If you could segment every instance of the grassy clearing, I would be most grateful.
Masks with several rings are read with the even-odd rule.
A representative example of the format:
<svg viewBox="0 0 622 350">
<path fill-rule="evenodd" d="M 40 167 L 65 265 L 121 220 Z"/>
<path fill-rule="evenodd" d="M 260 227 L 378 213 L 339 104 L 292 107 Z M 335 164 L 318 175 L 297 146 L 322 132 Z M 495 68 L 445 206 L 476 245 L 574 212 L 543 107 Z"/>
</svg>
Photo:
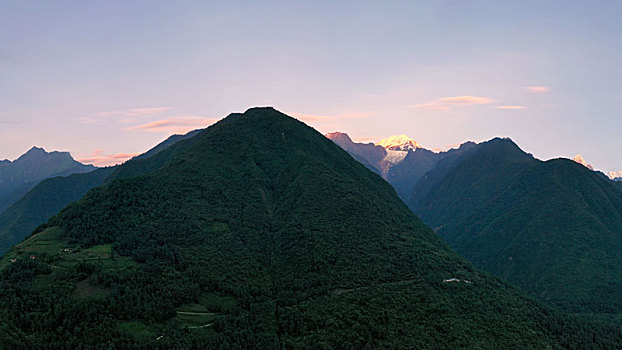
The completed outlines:
<svg viewBox="0 0 622 350">
<path fill-rule="evenodd" d="M 111 243 L 106 245 L 100 245 L 94 246 L 88 249 L 88 254 L 99 258 L 110 258 L 112 255 L 112 247 Z"/>
<path fill-rule="evenodd" d="M 156 332 L 149 326 L 142 322 L 137 320 L 131 320 L 129 321 L 118 321 L 117 324 L 118 329 L 122 332 L 130 334 L 136 338 L 141 339 L 148 340 L 155 339 L 157 336 Z"/>
<path fill-rule="evenodd" d="M 124 257 L 113 254 L 113 248 L 111 244 L 99 245 L 84 249 L 75 244 L 70 244 L 64 235 L 63 228 L 52 227 L 34 235 L 12 248 L 0 261 L 0 269 L 4 268 L 14 261 L 33 258 L 42 260 L 52 268 L 52 273 L 39 276 L 33 280 L 33 288 L 39 290 L 47 288 L 56 278 L 59 271 L 71 269 L 83 262 L 94 264 L 104 270 L 113 270 L 117 271 L 125 269 L 137 268 L 138 264 L 131 257 Z M 77 299 L 91 299 L 98 300 L 103 299 L 110 294 L 110 290 L 90 284 L 88 280 L 77 282 L 73 295 Z"/>
</svg>

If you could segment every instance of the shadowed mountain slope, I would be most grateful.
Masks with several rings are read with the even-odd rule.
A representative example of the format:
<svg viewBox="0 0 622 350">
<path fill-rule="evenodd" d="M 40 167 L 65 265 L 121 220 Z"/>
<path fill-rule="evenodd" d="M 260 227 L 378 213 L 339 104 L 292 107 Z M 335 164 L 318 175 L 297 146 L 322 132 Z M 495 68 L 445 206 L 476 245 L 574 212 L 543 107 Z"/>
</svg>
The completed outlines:
<svg viewBox="0 0 622 350">
<path fill-rule="evenodd" d="M 417 184 L 409 205 L 453 247 L 476 265 L 517 285 L 543 301 L 569 312 L 611 315 L 622 314 L 622 197 L 622 191 L 606 177 L 568 159 L 558 159 L 542 162 L 525 153 L 509 140 L 495 139 L 478 146 L 453 163 L 439 166 Z"/>
<path fill-rule="evenodd" d="M 614 348 L 622 345 L 619 330 L 562 316 L 522 296 L 516 289 L 473 267 L 454 252 L 401 202 L 392 187 L 313 129 L 270 108 L 254 108 L 242 114 L 233 114 L 193 138 L 194 143 L 151 174 L 112 181 L 89 192 L 84 198 L 64 209 L 37 233 L 12 249 L 0 263 L 0 313 L 4 315 L 0 331 L 0 340 L 6 348 L 46 346 L 50 348 L 200 348 L 291 349 L 524 348 Z"/>
<path fill-rule="evenodd" d="M 135 176 L 153 171 L 162 166 L 184 149 L 192 144 L 191 138 L 203 129 L 198 129 L 184 135 L 173 135 L 147 152 L 128 161 L 121 165 L 98 169 L 88 173 L 74 174 L 70 176 L 49 178 L 41 182 L 12 206 L 0 214 L 0 254 L 5 252 L 13 245 L 21 241 L 27 236 L 39 225 L 43 223 L 67 205 L 81 198 L 91 189 L 113 179 Z"/>
<path fill-rule="evenodd" d="M 0 162 L 0 213 L 17 201 L 38 183 L 47 178 L 58 176 L 66 176 L 75 173 L 83 173 L 92 171 L 97 168 L 91 165 L 85 165 L 74 160 L 68 152 L 46 152 L 43 148 L 33 147 L 27 152 L 12 162 L 7 160 Z"/>
</svg>

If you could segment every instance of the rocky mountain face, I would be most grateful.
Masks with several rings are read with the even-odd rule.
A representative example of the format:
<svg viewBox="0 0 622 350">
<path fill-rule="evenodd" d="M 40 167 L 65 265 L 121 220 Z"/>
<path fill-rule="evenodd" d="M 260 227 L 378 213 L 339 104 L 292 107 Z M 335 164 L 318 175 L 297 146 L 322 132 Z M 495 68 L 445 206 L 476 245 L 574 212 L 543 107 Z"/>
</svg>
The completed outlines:
<svg viewBox="0 0 622 350">
<path fill-rule="evenodd" d="M 376 173 L 381 174 L 384 172 L 384 167 L 383 162 L 387 155 L 387 151 L 384 147 L 375 145 L 372 143 L 354 143 L 346 133 L 336 132 L 335 132 L 324 135 L 345 150 L 358 161 Z"/>
<path fill-rule="evenodd" d="M 85 165 L 74 160 L 68 152 L 46 152 L 43 148 L 33 147 L 27 152 L 15 160 L 11 161 L 5 160 L 0 162 L 0 213 L 9 207 L 18 200 L 37 184 L 44 179 L 57 176 L 66 176 L 75 173 L 83 173 L 92 171 L 97 168 L 91 165 Z"/>
<path fill-rule="evenodd" d="M 421 147 L 417 142 L 405 135 L 392 136 L 375 143 L 354 143 L 346 133 L 335 132 L 324 135 L 330 139 L 353 156 L 357 160 L 380 175 L 395 187 L 400 197 L 405 201 L 409 199 L 418 180 L 428 172 L 434 168 L 441 159 L 456 157 L 476 144 L 470 142 L 465 143 L 458 149 L 454 149 L 444 152 L 434 152 Z"/>
</svg>

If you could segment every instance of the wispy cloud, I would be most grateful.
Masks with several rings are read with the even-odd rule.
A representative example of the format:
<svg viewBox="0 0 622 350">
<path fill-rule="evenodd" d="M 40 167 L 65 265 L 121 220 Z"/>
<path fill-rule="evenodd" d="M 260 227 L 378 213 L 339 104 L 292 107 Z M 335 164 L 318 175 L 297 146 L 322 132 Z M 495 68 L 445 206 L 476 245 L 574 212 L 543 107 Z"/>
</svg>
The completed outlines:
<svg viewBox="0 0 622 350">
<path fill-rule="evenodd" d="M 414 105 L 413 107 L 418 109 L 422 109 L 438 111 L 447 111 L 454 107 L 466 106 L 479 105 L 486 105 L 491 103 L 494 101 L 492 99 L 484 97 L 468 95 L 461 95 L 463 96 L 444 97 L 431 101 L 424 103 Z"/>
<path fill-rule="evenodd" d="M 98 117 L 113 116 L 138 117 L 139 116 L 154 115 L 166 112 L 171 110 L 171 107 L 145 107 L 143 108 L 136 108 L 125 110 L 119 110 L 104 112 L 94 113 L 93 115 Z"/>
<path fill-rule="evenodd" d="M 91 164 L 100 167 L 105 166 L 109 166 L 119 164 L 124 162 L 133 157 L 138 155 L 138 153 L 125 153 L 109 154 L 105 154 L 102 149 L 97 149 L 87 156 L 78 157 L 78 161 L 85 164 Z"/>
<path fill-rule="evenodd" d="M 75 119 L 80 123 L 85 124 L 92 124 L 97 122 L 97 119 L 93 117 L 79 117 Z"/>
<path fill-rule="evenodd" d="M 594 170 L 594 167 L 590 164 L 586 162 L 582 155 L 578 154 L 572 159 L 572 160 L 580 164 L 581 164 L 591 170 Z"/>
<path fill-rule="evenodd" d="M 546 93 L 551 91 L 552 90 L 548 87 L 544 86 L 528 86 L 524 89 L 530 92 L 537 93 Z"/>
<path fill-rule="evenodd" d="M 206 118 L 199 116 L 175 116 L 147 123 L 128 127 L 123 130 L 140 130 L 150 132 L 165 133 L 184 133 L 194 129 L 206 127 L 216 122 L 218 119 L 210 118 Z"/>
<path fill-rule="evenodd" d="M 499 105 L 501 106 L 497 106 L 493 107 L 496 109 L 505 110 L 522 110 L 527 108 L 526 106 L 516 105 Z"/>
<path fill-rule="evenodd" d="M 619 178 L 622 178 L 622 171 L 610 171 L 609 170 L 608 175 L 611 179 Z"/>
<path fill-rule="evenodd" d="M 331 115 L 318 115 L 314 114 L 294 113 L 289 113 L 294 117 L 304 122 L 312 123 L 313 122 L 322 122 L 331 120 L 348 119 L 353 119 L 366 118 L 371 116 L 375 113 L 371 112 L 349 112 L 347 113 L 342 113 Z"/>
</svg>

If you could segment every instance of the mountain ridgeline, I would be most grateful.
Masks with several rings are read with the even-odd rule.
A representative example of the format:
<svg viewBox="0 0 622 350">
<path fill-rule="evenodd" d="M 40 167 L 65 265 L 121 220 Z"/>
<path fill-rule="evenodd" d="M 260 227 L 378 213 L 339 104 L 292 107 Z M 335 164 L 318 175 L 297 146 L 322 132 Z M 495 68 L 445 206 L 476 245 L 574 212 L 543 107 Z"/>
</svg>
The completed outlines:
<svg viewBox="0 0 622 350">
<path fill-rule="evenodd" d="M 195 130 L 183 135 L 173 135 L 150 150 L 132 159 L 121 165 L 97 169 L 91 172 L 74 174 L 66 177 L 56 177 L 43 180 L 13 205 L 0 214 L 0 254 L 8 251 L 10 247 L 26 238 L 36 227 L 45 222 L 64 207 L 81 198 L 91 189 L 114 179 L 129 177 L 149 173 L 161 167 L 185 148 L 193 144 L 192 137 L 202 130 Z"/>
<path fill-rule="evenodd" d="M 523 152 L 511 140 L 495 139 L 485 143 L 443 168 L 429 172 L 426 177 L 418 182 L 409 205 L 453 247 L 476 265 L 514 283 L 541 300 L 568 312 L 592 314 L 617 318 L 622 310 L 622 255 L 622 191 L 606 177 L 568 159 L 555 159 L 543 162 Z"/>
<path fill-rule="evenodd" d="M 33 147 L 27 152 L 15 160 L 11 161 L 5 160 L 0 162 L 0 213 L 17 201 L 31 189 L 41 181 L 47 178 L 59 176 L 66 176 L 75 173 L 83 173 L 92 171 L 97 168 L 91 165 L 85 165 L 74 160 L 68 152 L 46 152 L 43 148 Z"/>
<path fill-rule="evenodd" d="M 524 152 L 510 139 L 497 138 L 480 144 L 466 143 L 458 149 L 443 153 L 416 150 L 391 168 L 386 178 L 411 208 L 455 249 L 478 266 L 519 286 L 530 294 L 556 308 L 573 313 L 588 314 L 599 318 L 620 320 L 622 311 L 622 255 L 622 186 L 602 175 L 568 159 L 556 159 L 543 162 Z"/>
<path fill-rule="evenodd" d="M 403 200 L 407 203 L 411 198 L 416 184 L 425 174 L 435 168 L 440 160 L 447 158 L 454 159 L 463 153 L 473 148 L 476 144 L 472 142 L 466 142 L 457 149 L 452 149 L 445 152 L 433 152 L 418 145 L 415 141 L 408 138 L 404 135 L 393 136 L 381 141 L 377 144 L 353 142 L 347 134 L 339 132 L 335 132 L 324 135 L 349 153 L 352 157 L 380 175 L 392 185 Z"/>
<path fill-rule="evenodd" d="M 254 108 L 242 114 L 233 114 L 190 139 L 193 143 L 149 173 L 111 181 L 90 191 L 84 198 L 62 210 L 37 232 L 8 252 L 0 263 L 0 343 L 6 348 L 110 348 L 285 349 L 538 348 L 614 348 L 622 346 L 620 329 L 563 316 L 523 296 L 518 290 L 476 268 L 459 256 L 417 218 L 397 196 L 391 186 L 310 127 L 271 108 Z"/>
</svg>

